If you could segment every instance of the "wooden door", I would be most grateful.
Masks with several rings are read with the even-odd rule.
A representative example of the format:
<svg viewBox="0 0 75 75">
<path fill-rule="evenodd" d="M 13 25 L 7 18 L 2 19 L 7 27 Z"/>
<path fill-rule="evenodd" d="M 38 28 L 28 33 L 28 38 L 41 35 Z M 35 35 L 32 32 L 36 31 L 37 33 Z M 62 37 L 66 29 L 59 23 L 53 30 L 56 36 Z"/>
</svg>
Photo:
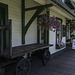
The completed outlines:
<svg viewBox="0 0 75 75">
<path fill-rule="evenodd" d="M 8 12 L 8 8 L 7 5 L 3 4 L 0 3 L 0 21 L 2 21 L 2 25 L 7 25 L 8 22 L 8 13 L 7 12 Z M 8 31 L 6 30 L 3 31 L 3 48 L 7 48 L 8 47 Z M 0 46 L 1 46 L 1 33 L 0 33 Z M 1 32 L 1 31 L 0 31 Z"/>
</svg>

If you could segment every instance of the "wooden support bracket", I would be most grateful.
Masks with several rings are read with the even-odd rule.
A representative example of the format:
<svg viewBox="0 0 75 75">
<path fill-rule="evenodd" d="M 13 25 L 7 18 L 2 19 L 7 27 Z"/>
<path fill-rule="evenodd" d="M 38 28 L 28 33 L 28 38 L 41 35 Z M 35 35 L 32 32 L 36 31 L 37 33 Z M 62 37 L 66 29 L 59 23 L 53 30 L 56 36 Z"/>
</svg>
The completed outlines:
<svg viewBox="0 0 75 75">
<path fill-rule="evenodd" d="M 44 9 L 48 7 L 52 7 L 54 5 L 52 4 L 48 4 L 34 7 L 30 8 L 26 8 L 25 10 L 25 0 L 22 0 L 22 5 L 21 3 L 22 7 L 22 44 L 25 44 L 25 35 L 27 32 L 27 31 L 32 23 L 36 18 Z M 30 11 L 31 10 L 36 10 L 36 11 L 27 24 L 25 26 L 25 13 L 26 11 Z"/>
<path fill-rule="evenodd" d="M 25 9 L 25 13 L 27 11 L 33 10 L 36 10 L 42 7 L 46 7 L 44 8 L 53 6 L 53 4 L 47 4 L 43 5 L 34 7 L 28 8 Z"/>
<path fill-rule="evenodd" d="M 37 8 L 37 10 L 29 21 L 26 25 L 26 26 L 23 27 L 24 35 L 25 35 L 28 29 L 37 16 L 46 8 L 48 7 L 52 7 L 54 5 L 50 4 L 46 4 L 48 5 L 44 5 L 35 7 L 27 9 L 26 10 L 32 9 L 35 8 L 33 9 Z"/>
</svg>

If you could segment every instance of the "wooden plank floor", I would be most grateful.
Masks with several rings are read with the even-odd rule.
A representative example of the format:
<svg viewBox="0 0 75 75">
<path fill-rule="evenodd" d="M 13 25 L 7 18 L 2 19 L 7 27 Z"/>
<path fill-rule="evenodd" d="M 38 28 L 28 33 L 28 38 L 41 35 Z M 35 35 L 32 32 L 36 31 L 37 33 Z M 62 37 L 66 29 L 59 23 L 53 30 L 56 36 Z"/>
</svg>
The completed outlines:
<svg viewBox="0 0 75 75">
<path fill-rule="evenodd" d="M 69 48 L 67 48 L 67 51 L 53 59 L 48 62 L 46 66 L 43 66 L 42 63 L 41 59 L 39 59 L 37 58 L 38 59 L 34 58 L 31 60 L 31 70 L 29 75 L 75 75 L 75 51 L 74 51 Z M 8 74 L 5 75 L 14 75 L 12 70 L 11 74 L 6 73 Z M 10 73 L 10 70 L 9 71 Z"/>
<path fill-rule="evenodd" d="M 40 63 L 39 59 L 32 61 L 31 72 L 30 70 L 30 75 L 75 75 L 75 51 L 73 51 L 69 49 L 67 49 L 67 51 L 61 55 L 49 61 L 49 63 L 45 66 L 43 66 L 41 62 Z"/>
</svg>

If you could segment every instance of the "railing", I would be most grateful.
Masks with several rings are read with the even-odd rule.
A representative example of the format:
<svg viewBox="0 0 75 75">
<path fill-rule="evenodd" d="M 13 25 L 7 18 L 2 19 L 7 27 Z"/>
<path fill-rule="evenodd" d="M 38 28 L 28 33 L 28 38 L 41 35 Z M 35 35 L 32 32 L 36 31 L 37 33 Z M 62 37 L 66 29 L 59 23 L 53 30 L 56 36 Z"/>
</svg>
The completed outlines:
<svg viewBox="0 0 75 75">
<path fill-rule="evenodd" d="M 5 55 L 4 51 L 4 47 L 3 42 L 4 44 L 4 38 L 3 40 L 4 36 L 4 34 L 3 36 L 4 31 L 8 30 L 9 32 L 9 36 L 8 34 L 9 39 L 8 43 L 9 41 L 9 46 L 8 50 L 7 54 L 8 52 L 8 56 L 12 56 L 12 20 L 9 20 L 9 24 L 7 25 L 3 25 L 3 23 L 0 19 L 0 46 L 1 44 L 0 49 L 0 55 Z M 5 52 L 6 52 L 6 51 L 5 50 Z"/>
</svg>

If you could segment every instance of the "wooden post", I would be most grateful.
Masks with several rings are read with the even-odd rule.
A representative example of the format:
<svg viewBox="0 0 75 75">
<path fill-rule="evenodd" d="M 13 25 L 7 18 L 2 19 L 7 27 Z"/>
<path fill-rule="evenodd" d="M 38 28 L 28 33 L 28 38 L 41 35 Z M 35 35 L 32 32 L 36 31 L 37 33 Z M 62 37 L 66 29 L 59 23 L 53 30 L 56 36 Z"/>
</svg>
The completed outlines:
<svg viewBox="0 0 75 75">
<path fill-rule="evenodd" d="M 1 40 L 0 38 L 1 42 L 1 54 L 3 54 L 3 30 L 1 30 Z M 0 20 L 0 26 L 4 25 L 3 24 L 2 20 L 1 22 Z"/>
<path fill-rule="evenodd" d="M 21 8 L 22 20 L 22 44 L 25 44 L 25 37 L 23 27 L 24 29 L 25 23 L 25 0 L 21 0 Z"/>
<path fill-rule="evenodd" d="M 47 35 L 47 44 L 49 44 L 49 28 L 48 26 Z M 50 16 L 50 9 L 48 7 L 47 10 L 46 9 L 48 16 L 49 14 L 48 19 Z"/>
<path fill-rule="evenodd" d="M 12 20 L 9 20 L 9 56 L 12 56 Z"/>
</svg>

